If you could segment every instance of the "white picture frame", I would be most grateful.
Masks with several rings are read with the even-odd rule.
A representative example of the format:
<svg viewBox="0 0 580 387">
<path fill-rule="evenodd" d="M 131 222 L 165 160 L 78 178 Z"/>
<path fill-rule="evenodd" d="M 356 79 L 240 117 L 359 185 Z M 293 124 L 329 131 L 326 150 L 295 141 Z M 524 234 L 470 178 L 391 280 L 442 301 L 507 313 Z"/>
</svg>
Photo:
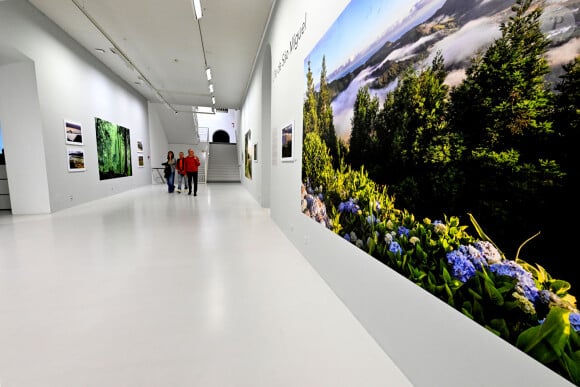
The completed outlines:
<svg viewBox="0 0 580 387">
<path fill-rule="evenodd" d="M 86 170 L 85 163 L 85 158 L 84 149 L 80 148 L 67 148 L 67 156 L 68 172 L 81 172 Z"/>
<path fill-rule="evenodd" d="M 64 126 L 65 140 L 66 144 L 71 145 L 83 145 L 83 140 L 82 125 L 79 123 L 64 119 Z"/>
<path fill-rule="evenodd" d="M 280 142 L 280 153 L 282 162 L 292 162 L 295 160 L 294 153 L 295 131 L 294 133 L 294 122 L 292 121 L 283 126 L 280 131 L 281 135 Z"/>
</svg>

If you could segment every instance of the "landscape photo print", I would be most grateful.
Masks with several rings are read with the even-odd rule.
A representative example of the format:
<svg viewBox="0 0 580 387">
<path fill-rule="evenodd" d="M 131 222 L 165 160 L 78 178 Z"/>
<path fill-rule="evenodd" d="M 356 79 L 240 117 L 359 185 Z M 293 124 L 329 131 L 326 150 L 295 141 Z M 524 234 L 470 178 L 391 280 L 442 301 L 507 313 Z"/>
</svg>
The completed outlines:
<svg viewBox="0 0 580 387">
<path fill-rule="evenodd" d="M 580 286 L 570 242 L 576 239 L 566 217 L 579 211 L 572 184 L 578 181 L 579 152 L 574 149 L 579 142 L 580 58 L 579 1 L 483 0 L 352 0 L 304 59 L 303 135 L 301 212 L 364 251 L 575 384 L 580 385 L 580 316 L 575 296 Z"/>
</svg>

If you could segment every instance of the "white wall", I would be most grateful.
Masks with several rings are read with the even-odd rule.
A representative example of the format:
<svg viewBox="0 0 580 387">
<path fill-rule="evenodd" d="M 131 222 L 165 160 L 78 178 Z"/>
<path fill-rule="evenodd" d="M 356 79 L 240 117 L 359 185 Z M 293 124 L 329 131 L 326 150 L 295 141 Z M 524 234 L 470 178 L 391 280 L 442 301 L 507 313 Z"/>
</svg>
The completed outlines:
<svg viewBox="0 0 580 387">
<path fill-rule="evenodd" d="M 168 140 L 159 116 L 156 109 L 151 109 L 151 103 L 149 103 L 149 123 L 150 155 L 150 164 L 152 168 L 160 168 L 162 163 L 165 162 L 168 150 L 170 149 L 168 145 Z"/>
<path fill-rule="evenodd" d="M 40 109 L 36 85 L 34 65 L 29 61 L 22 61 L 5 65 L 0 67 L 0 115 L 3 119 L 3 133 L 6 162 L 6 171 L 9 189 L 11 193 L 10 199 L 12 214 L 22 214 L 50 213 L 49 193 L 46 172 L 46 158 L 43 141 L 43 135 Z"/>
<path fill-rule="evenodd" d="M 9 112 L 10 116 L 2 115 L 6 152 L 35 162 L 43 160 L 37 167 L 33 181 L 19 181 L 25 177 L 20 170 L 11 171 L 15 166 L 14 162 L 7 165 L 13 203 L 13 213 L 28 213 L 51 212 L 151 183 L 151 172 L 147 164 L 145 168 L 138 168 L 136 141 L 141 140 L 144 144 L 144 154 L 150 155 L 149 145 L 148 110 L 146 101 L 133 89 L 114 75 L 88 52 L 41 14 L 26 1 L 0 1 L 0 46 L 13 47 L 28 59 L 32 71 L 26 71 L 26 83 L 33 85 L 26 89 L 33 94 L 31 87 L 36 89 L 37 106 L 33 106 L 34 97 L 22 105 L 27 112 Z M 95 129 L 95 116 L 130 129 L 132 156 L 132 176 L 101 181 L 99 179 Z M 64 119 L 82 124 L 85 159 L 86 172 L 68 172 L 68 159 L 64 133 Z M 35 132 L 34 139 L 21 139 L 21 132 L 14 123 L 19 119 L 32 120 L 31 127 Z M 31 197 L 32 186 L 43 193 L 46 187 L 48 200 L 42 195 L 36 193 Z M 3 98 L 11 98 L 4 89 L 0 88 Z M 26 145 L 12 141 L 17 136 L 20 142 L 27 141 Z M 22 199 L 22 207 L 13 201 Z M 44 177 L 35 176 L 42 173 Z"/>
<path fill-rule="evenodd" d="M 250 179 L 245 176 L 244 162 L 242 161 L 241 179 L 242 183 L 260 204 L 262 201 L 262 186 L 263 178 L 260 166 L 264 160 L 262 155 L 265 153 L 263 148 L 264 144 L 262 132 L 262 123 L 261 118 L 263 113 L 262 106 L 262 79 L 261 75 L 263 66 L 258 62 L 252 82 L 252 86 L 248 91 L 244 108 L 241 112 L 240 131 L 240 149 L 244 150 L 245 134 L 251 129 L 251 136 L 250 145 L 253 154 L 253 144 L 259 144 L 258 154 L 259 158 L 257 162 L 252 161 L 252 178 Z"/>
<path fill-rule="evenodd" d="M 230 143 L 236 143 L 237 139 L 236 134 L 237 118 L 236 116 L 239 111 L 231 109 L 227 113 L 221 112 L 216 112 L 215 114 L 197 113 L 197 117 L 198 127 L 203 128 L 209 128 L 209 142 L 211 142 L 213 134 L 217 131 L 222 130 L 228 133 Z"/>
<path fill-rule="evenodd" d="M 305 89 L 303 63 L 306 56 L 346 6 L 347 0 L 322 1 L 300 0 L 278 0 L 263 46 L 271 49 L 273 72 L 279 64 L 293 34 L 298 30 L 306 15 L 306 29 L 297 49 L 289 55 L 276 77 L 272 75 L 271 138 L 271 214 L 274 220 L 391 358 L 415 386 L 444 386 L 448 387 L 481 386 L 570 386 L 569 382 L 552 371 L 398 274 L 302 214 L 299 207 L 301 172 L 302 106 Z M 262 68 L 258 67 L 252 79 L 242 111 L 242 125 L 253 129 L 262 113 L 261 109 L 263 101 Z M 296 133 L 295 163 L 280 163 L 279 156 L 280 128 L 294 120 Z M 258 199 L 259 180 L 243 181 L 250 192 Z"/>
</svg>

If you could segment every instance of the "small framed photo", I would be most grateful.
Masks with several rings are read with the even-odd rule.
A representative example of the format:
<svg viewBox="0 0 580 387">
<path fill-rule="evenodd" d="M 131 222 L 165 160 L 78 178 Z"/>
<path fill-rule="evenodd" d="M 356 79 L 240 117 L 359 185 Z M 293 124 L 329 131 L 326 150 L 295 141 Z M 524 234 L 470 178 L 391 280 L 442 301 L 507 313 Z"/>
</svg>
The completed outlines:
<svg viewBox="0 0 580 387">
<path fill-rule="evenodd" d="M 141 154 L 139 154 L 138 157 L 138 167 L 143 168 L 144 166 L 144 156 Z"/>
<path fill-rule="evenodd" d="M 293 162 L 294 160 L 293 148 L 294 138 L 294 123 L 290 122 L 281 129 L 281 160 L 284 162 Z"/>
<path fill-rule="evenodd" d="M 82 128 L 81 124 L 66 120 L 64 120 L 65 138 L 66 144 L 73 145 L 83 145 L 83 139 Z"/>
<path fill-rule="evenodd" d="M 68 172 L 76 172 L 85 171 L 85 166 L 84 149 L 78 148 L 67 148 Z"/>
<path fill-rule="evenodd" d="M 253 146 L 253 158 L 254 162 L 257 162 L 258 160 L 258 145 L 256 142 Z"/>
<path fill-rule="evenodd" d="M 137 152 L 142 153 L 143 151 L 143 144 L 141 140 L 137 140 Z"/>
</svg>

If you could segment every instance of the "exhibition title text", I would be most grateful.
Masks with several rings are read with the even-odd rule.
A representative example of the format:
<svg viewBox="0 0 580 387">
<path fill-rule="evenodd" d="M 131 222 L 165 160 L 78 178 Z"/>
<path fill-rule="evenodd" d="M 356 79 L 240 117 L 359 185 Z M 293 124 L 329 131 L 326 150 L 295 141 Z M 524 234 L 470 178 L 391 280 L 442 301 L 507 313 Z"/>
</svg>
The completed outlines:
<svg viewBox="0 0 580 387">
<path fill-rule="evenodd" d="M 303 35 L 306 29 L 307 14 L 305 12 L 304 19 L 299 28 L 292 36 L 289 43 L 289 48 L 285 50 L 282 54 L 280 59 L 277 65 L 274 69 L 274 74 L 273 78 L 275 79 L 281 71 L 289 58 L 290 54 L 296 50 L 298 46 L 299 42 Z"/>
</svg>

